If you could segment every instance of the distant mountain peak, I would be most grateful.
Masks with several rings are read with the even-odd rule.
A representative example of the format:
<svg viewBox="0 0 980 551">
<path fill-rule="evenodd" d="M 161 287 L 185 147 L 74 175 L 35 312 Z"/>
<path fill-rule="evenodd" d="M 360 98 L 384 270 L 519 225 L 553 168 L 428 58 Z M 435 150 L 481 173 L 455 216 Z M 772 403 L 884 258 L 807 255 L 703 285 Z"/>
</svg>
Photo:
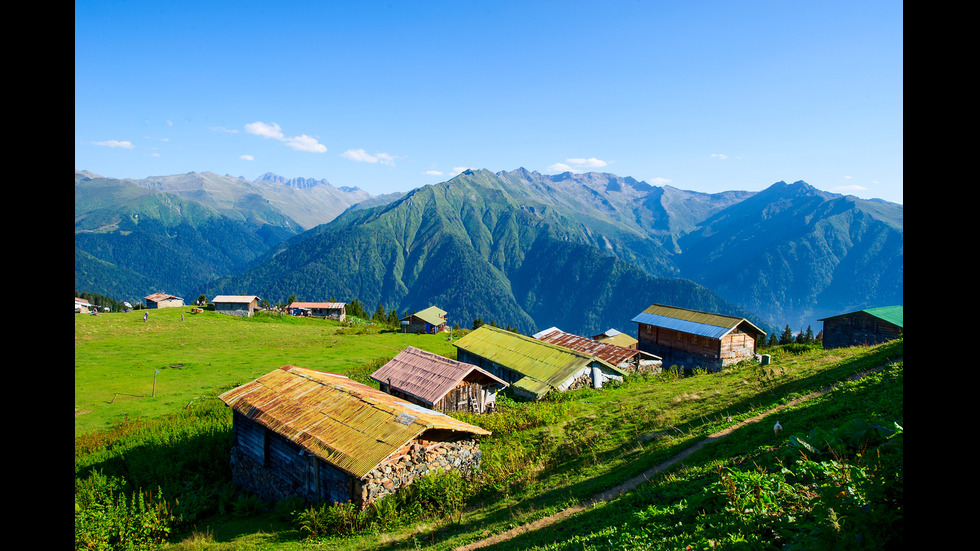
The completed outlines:
<svg viewBox="0 0 980 551">
<path fill-rule="evenodd" d="M 325 179 L 317 179 L 300 177 L 292 178 L 288 178 L 269 172 L 267 172 L 256 179 L 255 182 L 271 182 L 280 184 L 299 189 L 308 189 L 318 185 L 332 185 Z M 345 191 L 343 188 L 339 188 Z"/>
</svg>

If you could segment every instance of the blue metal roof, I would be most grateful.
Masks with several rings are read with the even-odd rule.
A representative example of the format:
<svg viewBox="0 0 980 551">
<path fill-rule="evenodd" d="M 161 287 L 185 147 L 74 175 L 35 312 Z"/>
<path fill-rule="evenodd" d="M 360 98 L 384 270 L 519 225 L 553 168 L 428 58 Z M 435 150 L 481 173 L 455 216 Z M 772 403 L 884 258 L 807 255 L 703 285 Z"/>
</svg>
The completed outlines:
<svg viewBox="0 0 980 551">
<path fill-rule="evenodd" d="M 734 327 L 722 327 L 648 313 L 643 312 L 637 315 L 630 321 L 672 329 L 683 332 L 711 338 L 719 339 L 729 333 Z"/>
</svg>

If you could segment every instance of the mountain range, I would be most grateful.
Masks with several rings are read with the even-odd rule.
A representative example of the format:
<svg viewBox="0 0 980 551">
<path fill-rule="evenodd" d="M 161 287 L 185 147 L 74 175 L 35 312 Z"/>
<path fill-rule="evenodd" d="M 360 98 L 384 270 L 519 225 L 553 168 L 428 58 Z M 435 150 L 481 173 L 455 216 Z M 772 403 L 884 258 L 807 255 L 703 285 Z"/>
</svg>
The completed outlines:
<svg viewBox="0 0 980 551">
<path fill-rule="evenodd" d="M 631 317 L 653 302 L 740 315 L 768 328 L 815 326 L 817 318 L 865 307 L 903 303 L 903 206 L 823 192 L 803 182 L 778 182 L 759 192 L 733 191 L 709 194 L 661 186 L 605 173 L 545 175 L 520 168 L 512 171 L 469 170 L 446 182 L 377 198 L 355 188 L 335 188 L 324 180 L 286 179 L 268 173 L 254 181 L 209 173 L 130 180 L 104 178 L 76 170 L 76 289 L 134 299 L 158 290 L 186 296 L 254 293 L 274 303 L 293 295 L 301 300 L 359 300 L 370 308 L 379 303 L 403 313 L 436 305 L 450 312 L 451 321 L 467 328 L 476 317 L 527 332 L 551 326 L 590 335 L 612 327 L 632 333 Z"/>
</svg>

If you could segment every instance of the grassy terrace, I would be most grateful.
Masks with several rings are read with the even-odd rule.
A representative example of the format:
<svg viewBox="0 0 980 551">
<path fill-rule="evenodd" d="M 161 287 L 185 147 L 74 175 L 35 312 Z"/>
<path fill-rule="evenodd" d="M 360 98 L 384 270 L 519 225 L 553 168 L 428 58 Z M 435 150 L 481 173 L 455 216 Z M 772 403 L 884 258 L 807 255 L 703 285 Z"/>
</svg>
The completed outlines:
<svg viewBox="0 0 980 551">
<path fill-rule="evenodd" d="M 213 396 L 287 363 L 342 373 L 362 381 L 383 360 L 409 344 L 454 358 L 455 351 L 445 336 L 419 336 L 340 326 L 323 320 L 265 317 L 245 321 L 211 313 L 192 315 L 175 310 L 152 311 L 146 324 L 139 313 L 76 317 L 76 547 L 100 548 L 78 544 L 82 488 L 115 486 L 119 492 L 151 488 L 179 519 L 171 523 L 161 545 L 177 549 L 453 549 L 487 544 L 486 549 L 739 549 L 825 549 L 834 538 L 860 541 L 848 548 L 877 549 L 884 538 L 901 538 L 901 436 L 887 438 L 903 421 L 903 343 L 829 351 L 804 347 L 776 347 L 769 367 L 750 363 L 715 374 L 633 377 L 620 386 L 577 391 L 535 404 L 506 403 L 498 415 L 460 417 L 494 432 L 482 441 L 483 470 L 469 482 L 449 477 L 337 523 L 338 511 L 299 504 L 260 507 L 230 485 L 227 471 L 230 413 Z M 613 496 L 590 507 L 568 510 L 644 472 L 651 480 L 620 497 Z M 737 427 L 731 434 L 711 442 L 672 467 L 651 474 L 650 470 L 720 431 Z M 537 521 L 546 526 L 511 536 L 507 531 Z M 864 439 L 827 436 L 856 433 L 868 423 Z M 778 419 L 785 431 L 776 437 L 771 426 Z M 852 375 L 873 372 L 853 382 Z M 803 449 L 810 462 L 799 463 Z M 898 464 L 892 451 L 899 442 Z M 836 441 L 833 454 L 824 446 Z M 154 397 L 152 377 L 158 371 Z"/>
</svg>

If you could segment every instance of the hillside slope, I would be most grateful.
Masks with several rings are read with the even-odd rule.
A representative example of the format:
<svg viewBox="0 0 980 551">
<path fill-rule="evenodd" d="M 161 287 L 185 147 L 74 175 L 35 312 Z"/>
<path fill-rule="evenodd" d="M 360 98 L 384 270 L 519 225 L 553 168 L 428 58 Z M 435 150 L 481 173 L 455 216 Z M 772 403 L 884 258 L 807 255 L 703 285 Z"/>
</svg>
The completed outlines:
<svg viewBox="0 0 980 551">
<path fill-rule="evenodd" d="M 588 209 L 570 206 L 572 199 L 562 208 L 543 201 L 538 190 L 483 171 L 469 171 L 443 184 L 425 186 L 384 207 L 347 212 L 332 222 L 282 243 L 245 273 L 220 280 L 208 287 L 207 295 L 246 288 L 275 302 L 292 294 L 303 300 L 358 299 L 370 306 L 379 303 L 403 313 L 436 304 L 449 312 L 451 322 L 468 328 L 476 317 L 528 333 L 553 324 L 581 334 L 595 334 L 614 325 L 629 332 L 631 317 L 651 302 L 664 301 L 683 306 L 749 315 L 702 287 L 688 281 L 657 278 L 635 264 L 643 264 L 652 270 L 673 271 L 659 242 L 612 218 L 591 215 Z"/>
</svg>

